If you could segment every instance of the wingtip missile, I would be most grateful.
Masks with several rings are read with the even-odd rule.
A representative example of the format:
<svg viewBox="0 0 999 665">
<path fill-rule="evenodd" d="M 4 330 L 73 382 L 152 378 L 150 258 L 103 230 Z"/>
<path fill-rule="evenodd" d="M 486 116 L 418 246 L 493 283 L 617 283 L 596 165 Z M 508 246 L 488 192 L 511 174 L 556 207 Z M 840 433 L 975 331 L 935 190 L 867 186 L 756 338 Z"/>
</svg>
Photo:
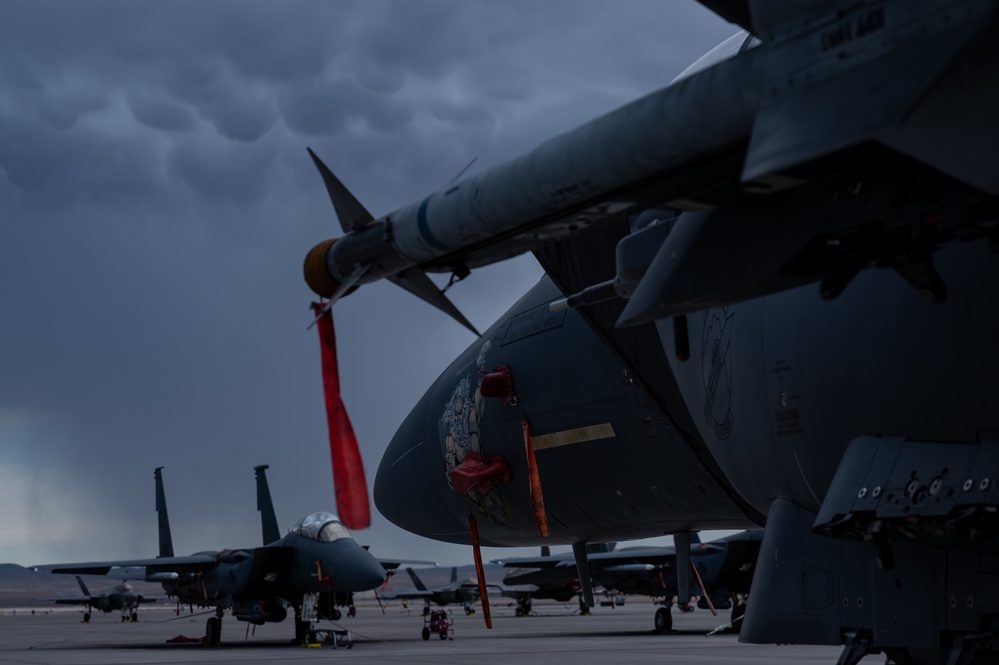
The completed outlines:
<svg viewBox="0 0 999 665">
<path fill-rule="evenodd" d="M 385 221 L 377 222 L 312 150 L 307 149 L 321 175 L 345 234 L 343 237 L 324 240 L 316 245 L 307 253 L 303 266 L 303 272 L 306 283 L 315 294 L 332 302 L 352 292 L 363 282 L 383 277 L 448 315 L 479 337 L 480 333 L 432 281 L 421 268 L 404 259 L 392 244 L 391 231 Z M 333 272 L 330 267 L 344 262 L 335 260 L 335 254 L 349 254 L 354 258 L 346 263 L 353 267 L 340 273 Z M 336 246 L 339 241 L 344 247 Z"/>
</svg>

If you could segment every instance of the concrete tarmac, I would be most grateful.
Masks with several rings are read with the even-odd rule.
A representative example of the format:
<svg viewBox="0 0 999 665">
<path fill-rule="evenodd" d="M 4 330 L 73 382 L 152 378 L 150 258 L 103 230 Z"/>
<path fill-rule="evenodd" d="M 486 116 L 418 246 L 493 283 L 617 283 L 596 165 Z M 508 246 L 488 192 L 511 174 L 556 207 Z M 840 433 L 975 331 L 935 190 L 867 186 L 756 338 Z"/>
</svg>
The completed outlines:
<svg viewBox="0 0 999 665">
<path fill-rule="evenodd" d="M 454 612 L 454 640 L 442 640 L 435 634 L 426 642 L 420 636 L 424 624 L 419 605 L 406 609 L 394 602 L 383 615 L 376 605 L 358 607 L 358 616 L 321 627 L 347 629 L 352 635 L 353 649 L 332 647 L 305 648 L 291 643 L 294 630 L 291 620 L 248 629 L 246 624 L 227 615 L 222 622 L 222 645 L 211 647 L 195 642 L 167 643 L 177 636 L 201 638 L 210 612 L 190 614 L 186 609 L 177 617 L 173 608 L 141 609 L 139 623 L 121 623 L 117 614 L 95 615 L 89 624 L 82 623 L 82 610 L 38 611 L 33 615 L 23 610 L 0 613 L 0 664 L 86 665 L 252 663 L 366 659 L 370 662 L 439 664 L 447 661 L 480 665 L 529 665 L 633 663 L 736 664 L 740 665 L 836 663 L 842 647 L 748 645 L 739 643 L 734 633 L 706 636 L 707 631 L 728 621 L 728 611 L 715 617 L 703 609 L 685 615 L 674 610 L 674 631 L 659 635 L 651 631 L 656 606 L 645 600 L 630 600 L 626 606 L 595 608 L 590 616 L 579 616 L 575 605 L 535 604 L 536 617 L 515 617 L 512 605 L 492 608 L 494 629 L 486 630 L 481 615 L 466 616 L 460 607 Z M 869 656 L 864 663 L 882 663 L 884 656 Z"/>
</svg>

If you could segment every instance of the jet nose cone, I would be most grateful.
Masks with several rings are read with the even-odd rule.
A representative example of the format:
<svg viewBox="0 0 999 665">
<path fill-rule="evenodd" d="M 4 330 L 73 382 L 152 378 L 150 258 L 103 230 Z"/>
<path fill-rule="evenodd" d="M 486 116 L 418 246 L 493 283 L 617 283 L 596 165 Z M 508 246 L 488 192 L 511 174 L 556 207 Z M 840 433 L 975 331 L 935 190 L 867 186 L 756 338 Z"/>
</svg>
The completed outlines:
<svg viewBox="0 0 999 665">
<path fill-rule="evenodd" d="M 451 502 L 460 501 L 459 495 L 448 489 L 443 454 L 436 439 L 436 418 L 431 424 L 427 406 L 428 400 L 425 395 L 403 422 L 387 447 L 376 474 L 373 491 L 375 505 L 380 513 L 394 524 L 410 532 L 434 539 L 468 544 L 467 517 L 460 523 L 455 516 Z M 466 508 L 459 504 L 456 509 L 464 516 Z"/>
<path fill-rule="evenodd" d="M 386 576 L 385 570 L 381 563 L 365 549 L 355 543 L 355 547 L 342 554 L 333 569 L 337 571 L 336 577 L 333 581 L 335 588 L 339 591 L 359 592 L 374 589 L 384 583 Z"/>
</svg>

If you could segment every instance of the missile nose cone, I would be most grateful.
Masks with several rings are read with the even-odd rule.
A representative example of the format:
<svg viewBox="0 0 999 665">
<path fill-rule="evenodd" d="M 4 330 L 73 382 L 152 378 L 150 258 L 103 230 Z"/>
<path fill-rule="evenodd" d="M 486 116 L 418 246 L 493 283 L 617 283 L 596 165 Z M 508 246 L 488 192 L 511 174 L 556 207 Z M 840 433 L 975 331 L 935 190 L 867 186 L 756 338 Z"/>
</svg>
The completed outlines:
<svg viewBox="0 0 999 665">
<path fill-rule="evenodd" d="M 311 290 L 317 295 L 324 298 L 329 298 L 336 291 L 338 284 L 329 273 L 327 258 L 330 248 L 335 244 L 335 239 L 330 239 L 319 243 L 310 250 L 306 256 L 303 267 L 304 279 Z"/>
</svg>

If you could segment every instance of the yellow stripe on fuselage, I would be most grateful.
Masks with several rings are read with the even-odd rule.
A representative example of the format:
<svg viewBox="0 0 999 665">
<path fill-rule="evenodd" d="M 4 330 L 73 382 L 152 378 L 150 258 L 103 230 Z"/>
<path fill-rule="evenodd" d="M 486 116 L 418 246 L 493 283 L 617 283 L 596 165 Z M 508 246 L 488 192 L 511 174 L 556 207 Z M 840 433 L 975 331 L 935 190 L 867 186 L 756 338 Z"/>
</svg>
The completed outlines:
<svg viewBox="0 0 999 665">
<path fill-rule="evenodd" d="M 613 427 L 609 422 L 603 424 L 595 425 L 556 432 L 532 437 L 533 446 L 536 451 L 595 440 L 614 438 L 616 436 Z"/>
</svg>

